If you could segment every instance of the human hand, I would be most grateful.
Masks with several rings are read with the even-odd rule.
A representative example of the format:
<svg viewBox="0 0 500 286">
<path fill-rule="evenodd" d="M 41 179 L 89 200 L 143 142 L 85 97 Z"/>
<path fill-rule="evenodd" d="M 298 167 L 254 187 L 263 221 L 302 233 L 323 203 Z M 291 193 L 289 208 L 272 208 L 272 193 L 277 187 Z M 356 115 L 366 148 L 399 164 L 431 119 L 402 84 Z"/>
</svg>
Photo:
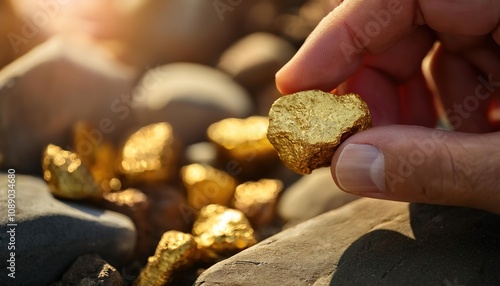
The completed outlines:
<svg viewBox="0 0 500 286">
<path fill-rule="evenodd" d="M 375 127 L 348 138 L 338 149 L 332 160 L 332 174 L 338 186 L 345 191 L 374 198 L 472 207 L 500 213 L 500 131 L 500 114 L 497 110 L 500 106 L 500 2 L 493 0 L 459 0 L 455 1 L 435 0 L 345 0 L 321 21 L 292 60 L 276 74 L 277 87 L 284 94 L 311 89 L 330 91 L 337 87 L 337 94 L 352 92 L 360 94 L 369 105 Z M 437 114 L 445 112 L 456 133 L 423 127 L 435 127 Z M 431 49 L 430 61 L 425 78 L 422 70 L 422 61 Z M 439 98 L 443 111 L 435 107 Z"/>
</svg>

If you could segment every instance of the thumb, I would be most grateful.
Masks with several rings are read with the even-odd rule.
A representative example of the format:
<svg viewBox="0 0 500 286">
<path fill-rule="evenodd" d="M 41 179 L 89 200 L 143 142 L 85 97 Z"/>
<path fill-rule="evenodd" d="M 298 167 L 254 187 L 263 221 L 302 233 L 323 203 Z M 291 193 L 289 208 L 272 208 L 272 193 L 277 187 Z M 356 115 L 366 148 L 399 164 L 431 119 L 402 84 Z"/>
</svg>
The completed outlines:
<svg viewBox="0 0 500 286">
<path fill-rule="evenodd" d="M 413 126 L 396 126 L 375 127 L 348 138 L 339 148 L 332 159 L 332 174 L 337 185 L 346 192 L 374 198 L 393 200 L 473 207 L 500 214 L 500 132 L 485 134 L 470 134 L 431 129 Z"/>
</svg>

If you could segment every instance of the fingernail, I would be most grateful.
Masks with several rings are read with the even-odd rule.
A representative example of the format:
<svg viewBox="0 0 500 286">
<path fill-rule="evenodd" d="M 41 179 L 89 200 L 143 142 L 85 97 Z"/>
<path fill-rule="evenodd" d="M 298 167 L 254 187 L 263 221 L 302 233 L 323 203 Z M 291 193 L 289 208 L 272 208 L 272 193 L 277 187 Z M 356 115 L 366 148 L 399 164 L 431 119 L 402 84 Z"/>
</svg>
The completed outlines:
<svg viewBox="0 0 500 286">
<path fill-rule="evenodd" d="M 348 144 L 342 151 L 337 162 L 335 171 L 339 187 L 348 192 L 355 193 L 368 193 L 385 192 L 385 177 L 384 156 L 378 148 L 371 145 L 363 144 Z"/>
</svg>

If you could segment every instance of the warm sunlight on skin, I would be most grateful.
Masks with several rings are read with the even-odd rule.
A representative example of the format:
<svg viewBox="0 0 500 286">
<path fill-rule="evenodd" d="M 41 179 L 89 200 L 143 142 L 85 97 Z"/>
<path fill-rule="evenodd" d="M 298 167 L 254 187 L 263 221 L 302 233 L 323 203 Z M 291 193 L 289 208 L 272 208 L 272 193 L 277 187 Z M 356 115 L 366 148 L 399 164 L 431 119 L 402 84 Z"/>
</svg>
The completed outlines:
<svg viewBox="0 0 500 286">
<path fill-rule="evenodd" d="M 356 134 L 345 141 L 336 152 L 332 161 L 332 174 L 337 184 L 350 193 L 382 199 L 475 207 L 500 214 L 500 191 L 497 173 L 500 169 L 498 155 L 498 98 L 500 94 L 500 27 L 498 22 L 500 7 L 499 1 L 438 1 L 418 0 L 410 1 L 386 0 L 373 1 L 351 0 L 342 2 L 321 21 L 296 54 L 276 75 L 276 85 L 282 93 L 288 94 L 303 90 L 316 89 L 329 91 L 335 88 L 340 95 L 353 92 L 361 95 L 368 105 L 375 128 Z M 447 114 L 449 126 L 452 130 L 467 133 L 447 132 L 434 129 L 438 115 Z M 422 70 L 422 62 L 430 50 L 427 68 L 425 76 Z"/>
</svg>

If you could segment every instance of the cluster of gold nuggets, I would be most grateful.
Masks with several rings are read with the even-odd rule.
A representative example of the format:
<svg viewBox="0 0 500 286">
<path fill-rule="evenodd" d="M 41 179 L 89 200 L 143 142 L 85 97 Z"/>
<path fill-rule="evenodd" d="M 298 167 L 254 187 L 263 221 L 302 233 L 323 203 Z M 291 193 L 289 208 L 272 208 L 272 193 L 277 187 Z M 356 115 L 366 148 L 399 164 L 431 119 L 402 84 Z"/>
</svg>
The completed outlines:
<svg viewBox="0 0 500 286">
<path fill-rule="evenodd" d="M 273 179 L 263 179 L 257 182 L 249 181 L 238 184 L 237 173 L 230 174 L 221 168 L 200 164 L 191 164 L 179 168 L 180 147 L 169 124 L 162 122 L 143 127 L 128 137 L 118 153 L 112 143 L 105 140 L 91 148 L 82 148 L 88 145 L 82 133 L 89 133 L 92 127 L 87 124 L 79 123 L 75 126 L 74 145 L 76 152 L 72 152 L 53 145 L 47 146 L 43 154 L 42 165 L 45 179 L 54 195 L 67 199 L 106 200 L 125 205 L 132 205 L 145 195 L 138 190 L 129 188 L 123 191 L 122 186 L 138 186 L 160 182 L 172 183 L 179 175 L 186 191 L 188 207 L 198 213 L 191 234 L 172 230 L 164 233 L 157 247 L 155 254 L 149 258 L 147 263 L 134 285 L 162 285 L 172 280 L 176 271 L 200 261 L 209 262 L 232 255 L 256 243 L 256 239 L 253 227 L 259 227 L 271 222 L 274 216 L 277 198 L 283 187 L 281 181 Z M 231 170 L 242 170 L 246 172 L 261 169 L 269 162 L 275 162 L 278 155 L 266 137 L 268 122 L 267 117 L 251 117 L 246 119 L 226 119 L 212 125 L 208 131 L 208 138 L 217 146 L 221 160 L 231 160 Z"/>
<path fill-rule="evenodd" d="M 372 126 L 367 104 L 356 94 L 337 96 L 319 91 L 306 91 L 282 97 L 273 104 L 268 118 L 255 116 L 244 119 L 229 118 L 211 125 L 207 132 L 209 140 L 217 146 L 220 160 L 227 163 L 224 171 L 215 167 L 201 164 L 192 164 L 180 168 L 180 176 L 187 193 L 189 207 L 200 212 L 190 234 L 172 230 L 164 233 L 153 256 L 149 257 L 148 262 L 136 281 L 135 285 L 163 285 L 171 281 L 177 270 L 187 267 L 198 261 L 211 261 L 231 255 L 256 243 L 254 228 L 268 224 L 274 217 L 276 200 L 283 186 L 279 180 L 265 179 L 238 184 L 237 177 L 241 178 L 250 173 L 257 173 L 271 167 L 278 157 L 291 169 L 301 174 L 307 174 L 316 168 L 328 166 L 338 145 L 349 136 Z M 121 191 L 122 179 L 128 184 L 149 184 L 157 182 L 172 182 L 178 174 L 180 146 L 176 141 L 171 126 L 164 122 L 146 126 L 131 135 L 117 154 L 107 140 L 92 148 L 87 148 L 79 155 L 50 144 L 45 150 L 42 162 L 44 177 L 54 195 L 71 199 L 106 199 L 122 205 L 130 205 L 145 200 L 141 191 L 132 189 Z M 82 132 L 89 133 L 89 127 L 81 123 L 76 127 L 75 147 L 87 146 Z"/>
</svg>

